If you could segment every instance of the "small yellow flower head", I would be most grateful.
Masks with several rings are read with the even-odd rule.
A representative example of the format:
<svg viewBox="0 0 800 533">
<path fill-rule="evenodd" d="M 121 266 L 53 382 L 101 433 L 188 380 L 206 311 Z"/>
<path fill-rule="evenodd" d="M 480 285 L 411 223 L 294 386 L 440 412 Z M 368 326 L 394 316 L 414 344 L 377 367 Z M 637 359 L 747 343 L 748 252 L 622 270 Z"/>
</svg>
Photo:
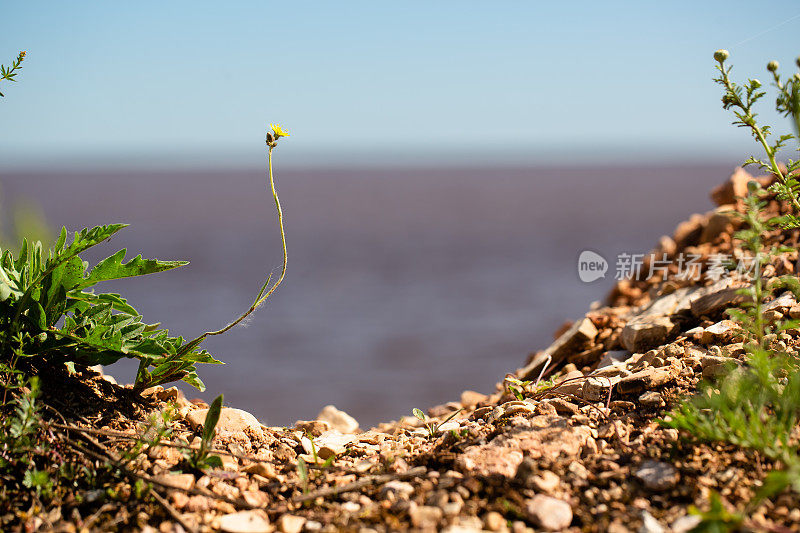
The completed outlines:
<svg viewBox="0 0 800 533">
<path fill-rule="evenodd" d="M 779 62 L 774 60 L 769 62 L 767 66 L 767 70 L 770 72 L 774 72 L 778 70 L 779 66 Z"/>
<path fill-rule="evenodd" d="M 285 137 L 291 136 L 288 132 L 284 131 L 279 124 L 270 124 L 270 126 L 276 138 Z"/>
<path fill-rule="evenodd" d="M 22 61 L 23 61 L 26 55 L 26 51 L 20 51 L 18 55 L 20 63 Z"/>
<path fill-rule="evenodd" d="M 728 51 L 724 49 L 721 49 L 714 52 L 714 59 L 719 62 L 721 63 L 725 61 L 729 56 L 730 55 Z"/>
</svg>

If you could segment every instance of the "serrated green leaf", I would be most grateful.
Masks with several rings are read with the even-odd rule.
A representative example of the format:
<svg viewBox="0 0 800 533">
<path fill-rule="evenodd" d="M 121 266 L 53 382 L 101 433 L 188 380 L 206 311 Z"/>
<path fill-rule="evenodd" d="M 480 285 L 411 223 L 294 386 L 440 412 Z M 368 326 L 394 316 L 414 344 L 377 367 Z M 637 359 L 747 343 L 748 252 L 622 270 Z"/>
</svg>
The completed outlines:
<svg viewBox="0 0 800 533">
<path fill-rule="evenodd" d="M 186 261 L 163 261 L 151 259 L 143 260 L 141 254 L 123 264 L 127 249 L 123 249 L 100 262 L 90 271 L 89 275 L 78 284 L 77 288 L 82 289 L 92 286 L 99 282 L 129 277 L 140 276 L 165 271 L 188 264 Z"/>
</svg>

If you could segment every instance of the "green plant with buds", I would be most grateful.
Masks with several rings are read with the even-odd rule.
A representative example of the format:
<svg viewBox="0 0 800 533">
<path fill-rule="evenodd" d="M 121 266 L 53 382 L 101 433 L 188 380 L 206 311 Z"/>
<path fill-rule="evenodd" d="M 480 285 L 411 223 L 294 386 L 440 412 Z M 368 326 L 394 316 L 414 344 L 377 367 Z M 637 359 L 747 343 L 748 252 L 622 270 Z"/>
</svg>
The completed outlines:
<svg viewBox="0 0 800 533">
<path fill-rule="evenodd" d="M 276 207 L 283 251 L 283 265 L 278 279 L 272 283 L 272 274 L 268 275 L 251 306 L 240 316 L 220 330 L 206 332 L 191 340 L 170 336 L 168 331 L 142 321 L 142 315 L 117 293 L 95 293 L 93 287 L 102 282 L 166 271 L 187 264 L 183 261 L 163 261 L 137 256 L 126 262 L 126 250 L 119 250 L 90 269 L 80 254 L 107 240 L 127 225 L 113 224 L 81 230 L 70 237 L 65 227 L 52 248 L 47 252 L 40 242 L 23 241 L 19 253 L 15 255 L 9 250 L 0 250 L 0 377 L 7 387 L 19 364 L 24 373 L 34 375 L 42 365 L 65 364 L 71 371 L 76 363 L 88 365 L 108 365 L 122 358 L 138 359 L 139 365 L 134 385 L 135 392 L 156 385 L 182 380 L 202 390 L 205 386 L 196 371 L 196 364 L 219 362 L 199 346 L 209 336 L 223 334 L 241 322 L 263 305 L 285 278 L 287 254 L 282 210 L 275 185 L 272 161 L 274 148 L 280 138 L 290 136 L 278 125 L 272 125 L 266 140 L 268 149 L 269 185 Z M 10 70 L 3 68 L 2 73 L 8 79 L 13 79 L 18 62 Z"/>
<path fill-rule="evenodd" d="M 772 76 L 778 92 L 776 99 L 776 110 L 784 116 L 791 117 L 796 134 L 782 134 L 770 142 L 772 131 L 770 126 L 758 124 L 754 106 L 767 93 L 762 90 L 762 83 L 757 79 L 749 79 L 742 86 L 736 83 L 729 77 L 733 66 L 726 66 L 726 62 L 730 55 L 727 50 L 717 50 L 714 54 L 719 76 L 713 80 L 724 88 L 722 102 L 724 109 L 732 111 L 736 118 L 733 125 L 750 129 L 753 136 L 762 146 L 767 157 L 766 161 L 752 156 L 746 161 L 745 165 L 753 164 L 772 173 L 777 177 L 777 181 L 771 186 L 770 191 L 776 194 L 778 199 L 790 203 L 793 212 L 783 216 L 779 223 L 785 228 L 800 228 L 800 182 L 797 178 L 800 173 L 800 160 L 794 161 L 789 158 L 784 171 L 778 163 L 777 154 L 792 139 L 800 140 L 800 72 L 782 80 L 778 72 L 779 66 L 778 61 L 770 61 L 767 65 L 767 70 Z M 800 56 L 796 62 L 800 69 Z"/>
<path fill-rule="evenodd" d="M 0 65 L 0 81 L 4 80 L 11 82 L 16 82 L 15 76 L 16 77 L 26 56 L 26 51 L 20 51 L 16 59 L 12 63 L 10 67 L 6 67 L 5 65 Z M 0 98 L 5 95 L 0 91 Z"/>
</svg>

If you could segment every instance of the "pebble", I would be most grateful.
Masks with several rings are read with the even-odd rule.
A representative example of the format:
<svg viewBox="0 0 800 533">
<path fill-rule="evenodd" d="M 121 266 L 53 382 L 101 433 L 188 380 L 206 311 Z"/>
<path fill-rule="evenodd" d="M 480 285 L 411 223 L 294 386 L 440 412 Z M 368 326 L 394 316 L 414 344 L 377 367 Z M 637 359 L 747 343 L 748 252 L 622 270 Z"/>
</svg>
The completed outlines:
<svg viewBox="0 0 800 533">
<path fill-rule="evenodd" d="M 562 398 L 557 398 L 546 399 L 545 402 L 551 405 L 555 408 L 556 413 L 564 415 L 570 415 L 577 414 L 579 410 L 578 406 Z"/>
<path fill-rule="evenodd" d="M 582 389 L 582 397 L 586 400 L 592 402 L 604 401 L 608 399 L 609 388 L 613 386 L 620 381 L 618 377 L 589 377 L 584 381 Z"/>
<path fill-rule="evenodd" d="M 620 336 L 620 340 L 624 348 L 632 352 L 638 352 L 644 349 L 663 344 L 676 330 L 675 324 L 668 317 L 657 317 L 653 318 L 642 318 L 627 323 L 623 329 Z"/>
<path fill-rule="evenodd" d="M 412 524 L 416 527 L 426 529 L 435 528 L 443 516 L 443 512 L 441 508 L 430 506 L 414 506 L 409 509 L 409 514 Z"/>
<path fill-rule="evenodd" d="M 300 533 L 306 523 L 306 518 L 289 514 L 284 514 L 279 518 L 277 523 L 279 530 L 283 533 Z"/>
<path fill-rule="evenodd" d="M 538 527 L 551 531 L 558 531 L 567 528 L 572 523 L 573 514 L 570 506 L 567 502 L 548 496 L 538 494 L 527 501 L 525 509 L 528 519 Z"/>
<path fill-rule="evenodd" d="M 246 432 L 251 432 L 256 435 L 263 436 L 261 425 L 253 415 L 243 410 L 231 408 L 222 408 L 219 420 L 216 426 L 216 431 L 218 436 L 234 435 L 240 435 Z M 204 425 L 208 409 L 197 409 L 187 413 L 186 420 L 196 431 Z"/>
<path fill-rule="evenodd" d="M 548 470 L 544 470 L 537 475 L 530 477 L 530 484 L 538 491 L 546 493 L 550 493 L 559 487 L 561 481 L 558 475 Z"/>
<path fill-rule="evenodd" d="M 659 408 L 665 406 L 665 402 L 661 394 L 657 392 L 653 391 L 648 391 L 639 396 L 639 402 L 643 407 L 650 408 Z"/>
<path fill-rule="evenodd" d="M 270 533 L 272 530 L 266 515 L 263 511 L 249 510 L 225 515 L 219 519 L 219 529 L 224 532 L 229 533 Z"/>
<path fill-rule="evenodd" d="M 188 490 L 194 486 L 195 482 L 195 478 L 193 474 L 187 474 L 165 474 L 154 476 L 154 479 L 177 489 Z"/>
<path fill-rule="evenodd" d="M 640 533 L 665 533 L 665 529 L 650 513 L 645 510 L 643 510 L 641 515 L 643 523 L 642 524 L 638 531 Z"/>
<path fill-rule="evenodd" d="M 506 520 L 503 515 L 496 511 L 492 511 L 485 514 L 483 518 L 483 523 L 485 528 L 490 531 L 501 531 L 506 529 Z"/>
<path fill-rule="evenodd" d="M 487 396 L 483 394 L 470 390 L 466 390 L 461 393 L 460 399 L 461 405 L 466 408 L 470 408 L 486 400 Z"/>
<path fill-rule="evenodd" d="M 678 471 L 671 465 L 664 462 L 652 460 L 648 460 L 643 462 L 639 468 L 635 471 L 635 476 L 640 479 L 648 490 L 659 491 L 663 491 L 672 488 L 677 484 L 679 477 Z"/>
<path fill-rule="evenodd" d="M 319 420 L 309 421 L 301 421 L 296 422 L 294 427 L 298 430 L 313 437 L 317 437 L 333 428 L 327 422 Z"/>
<path fill-rule="evenodd" d="M 620 394 L 630 394 L 661 387 L 674 379 L 677 372 L 670 367 L 660 368 L 650 367 L 633 374 L 620 380 L 617 385 L 617 389 Z"/>
<path fill-rule="evenodd" d="M 685 515 L 673 521 L 670 525 L 671 533 L 688 533 L 696 528 L 702 522 L 702 517 L 697 515 Z"/>
<path fill-rule="evenodd" d="M 359 426 L 358 422 L 352 417 L 345 412 L 338 409 L 332 405 L 326 405 L 321 411 L 316 418 L 317 421 L 327 422 L 331 428 L 345 434 L 354 433 L 358 432 Z"/>
<path fill-rule="evenodd" d="M 276 472 L 274 467 L 271 463 L 258 462 L 249 465 L 243 469 L 245 473 L 259 475 L 265 478 L 271 479 L 276 477 Z"/>
<path fill-rule="evenodd" d="M 386 499 L 393 495 L 404 498 L 408 498 L 414 492 L 414 488 L 410 483 L 394 480 L 383 485 L 380 492 L 382 499 Z"/>
</svg>

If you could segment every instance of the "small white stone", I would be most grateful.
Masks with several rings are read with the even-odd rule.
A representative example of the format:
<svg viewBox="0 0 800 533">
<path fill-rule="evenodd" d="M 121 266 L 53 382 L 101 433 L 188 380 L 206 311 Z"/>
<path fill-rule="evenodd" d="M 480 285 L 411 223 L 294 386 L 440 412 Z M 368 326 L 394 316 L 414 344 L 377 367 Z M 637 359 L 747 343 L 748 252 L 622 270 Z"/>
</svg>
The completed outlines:
<svg viewBox="0 0 800 533">
<path fill-rule="evenodd" d="M 272 529 L 269 523 L 268 519 L 263 511 L 247 510 L 249 511 L 242 511 L 222 516 L 219 521 L 220 530 L 227 533 L 270 533 Z"/>
</svg>

